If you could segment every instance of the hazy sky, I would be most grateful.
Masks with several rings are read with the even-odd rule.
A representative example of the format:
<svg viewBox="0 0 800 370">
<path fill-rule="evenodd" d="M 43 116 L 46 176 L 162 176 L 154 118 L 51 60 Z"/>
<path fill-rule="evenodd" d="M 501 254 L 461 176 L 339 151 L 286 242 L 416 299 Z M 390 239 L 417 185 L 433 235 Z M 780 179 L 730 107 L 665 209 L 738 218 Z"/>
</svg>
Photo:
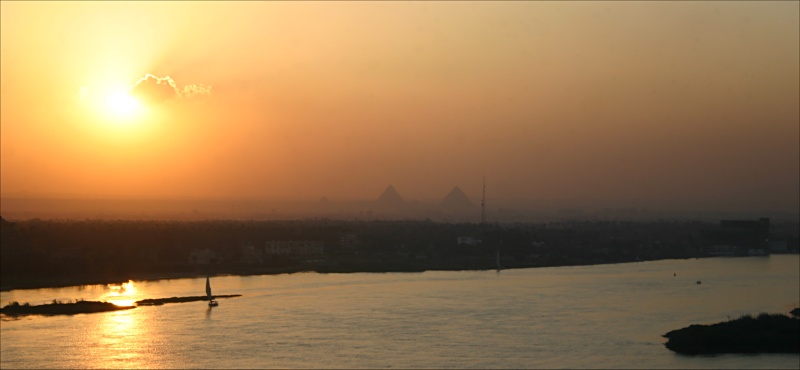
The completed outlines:
<svg viewBox="0 0 800 370">
<path fill-rule="evenodd" d="M 374 199 L 391 183 L 406 200 L 442 198 L 457 184 L 471 197 L 479 198 L 484 174 L 491 197 L 537 200 L 585 199 L 613 206 L 797 210 L 800 197 L 800 2 L 682 2 L 206 2 L 4 2 L 0 3 L 1 75 L 0 195 L 60 195 L 100 197 L 198 197 L 284 199 Z"/>
</svg>

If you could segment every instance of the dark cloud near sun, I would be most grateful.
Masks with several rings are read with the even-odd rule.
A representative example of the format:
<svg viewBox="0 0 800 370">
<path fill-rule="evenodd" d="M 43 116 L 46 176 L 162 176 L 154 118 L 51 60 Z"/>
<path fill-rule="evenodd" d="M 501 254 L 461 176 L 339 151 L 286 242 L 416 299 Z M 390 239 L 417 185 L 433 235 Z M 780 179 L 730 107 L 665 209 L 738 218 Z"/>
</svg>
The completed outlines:
<svg viewBox="0 0 800 370">
<path fill-rule="evenodd" d="M 169 76 L 162 77 L 158 77 L 151 74 L 147 74 L 138 80 L 131 90 L 132 95 L 140 99 L 150 102 L 159 103 L 174 98 L 190 98 L 200 96 L 210 95 L 211 91 L 211 86 L 190 84 L 179 88 L 175 81 Z"/>
</svg>

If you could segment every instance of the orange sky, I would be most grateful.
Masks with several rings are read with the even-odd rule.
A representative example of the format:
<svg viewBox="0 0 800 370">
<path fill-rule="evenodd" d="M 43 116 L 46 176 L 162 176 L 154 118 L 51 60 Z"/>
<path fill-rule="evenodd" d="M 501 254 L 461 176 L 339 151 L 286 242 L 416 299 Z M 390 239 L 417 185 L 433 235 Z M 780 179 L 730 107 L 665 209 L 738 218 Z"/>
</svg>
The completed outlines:
<svg viewBox="0 0 800 370">
<path fill-rule="evenodd" d="M 390 183 L 407 199 L 439 199 L 457 184 L 471 197 L 478 199 L 484 174 L 492 197 L 512 199 L 587 199 L 599 204 L 647 207 L 717 207 L 725 209 L 776 209 L 797 211 L 800 200 L 800 3 L 794 2 L 709 2 L 156 2 L 1 2 L 0 187 L 1 196 L 180 197 L 287 199 L 374 199 Z M 109 97 L 127 93 L 145 74 L 172 78 L 180 95 L 161 100 L 136 93 L 138 107 L 124 107 Z"/>
</svg>

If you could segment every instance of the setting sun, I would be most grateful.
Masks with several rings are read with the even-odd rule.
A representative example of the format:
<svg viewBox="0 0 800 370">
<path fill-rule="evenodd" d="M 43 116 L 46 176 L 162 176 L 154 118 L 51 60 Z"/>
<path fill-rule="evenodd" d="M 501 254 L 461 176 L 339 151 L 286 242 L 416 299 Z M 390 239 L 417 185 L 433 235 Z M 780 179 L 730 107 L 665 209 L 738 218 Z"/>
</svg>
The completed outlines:
<svg viewBox="0 0 800 370">
<path fill-rule="evenodd" d="M 0 368 L 370 368 L 374 367 L 619 368 L 800 368 L 800 63 L 800 0 L 618 1 L 0 1 Z"/>
<path fill-rule="evenodd" d="M 146 106 L 143 101 L 134 94 L 132 87 L 124 83 L 102 84 L 90 84 L 81 85 L 78 90 L 77 97 L 86 114 L 88 114 L 87 118 L 92 117 L 98 119 L 105 124 L 111 124 L 111 126 L 129 126 L 133 123 L 141 123 L 145 117 L 147 111 Z"/>
<path fill-rule="evenodd" d="M 106 109 L 111 115 L 123 118 L 129 118 L 134 116 L 140 112 L 141 108 L 140 102 L 126 91 L 120 90 L 111 93 L 106 100 Z"/>
<path fill-rule="evenodd" d="M 407 201 L 439 200 L 457 184 L 474 204 L 481 196 L 482 175 L 486 175 L 491 207 L 549 209 L 692 209 L 708 207 L 730 210 L 775 209 L 795 212 L 800 201 L 799 142 L 798 2 L 454 2 L 54 2 L 0 1 L 1 73 L 0 196 L 74 194 L 92 198 L 316 200 L 329 199 L 373 200 L 391 183 Z M 27 216 L 27 206 L 3 202 L 3 218 L 16 211 Z"/>
</svg>

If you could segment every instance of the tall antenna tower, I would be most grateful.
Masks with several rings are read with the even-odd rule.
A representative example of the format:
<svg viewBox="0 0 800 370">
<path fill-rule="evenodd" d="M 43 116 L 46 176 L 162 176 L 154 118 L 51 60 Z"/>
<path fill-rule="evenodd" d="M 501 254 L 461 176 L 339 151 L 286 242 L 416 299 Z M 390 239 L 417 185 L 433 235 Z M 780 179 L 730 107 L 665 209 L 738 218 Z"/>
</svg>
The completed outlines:
<svg viewBox="0 0 800 370">
<path fill-rule="evenodd" d="M 486 222 L 486 218 L 485 197 L 485 192 L 486 188 L 485 179 L 485 174 L 483 177 L 483 187 L 481 203 L 481 224 L 485 224 Z"/>
</svg>

